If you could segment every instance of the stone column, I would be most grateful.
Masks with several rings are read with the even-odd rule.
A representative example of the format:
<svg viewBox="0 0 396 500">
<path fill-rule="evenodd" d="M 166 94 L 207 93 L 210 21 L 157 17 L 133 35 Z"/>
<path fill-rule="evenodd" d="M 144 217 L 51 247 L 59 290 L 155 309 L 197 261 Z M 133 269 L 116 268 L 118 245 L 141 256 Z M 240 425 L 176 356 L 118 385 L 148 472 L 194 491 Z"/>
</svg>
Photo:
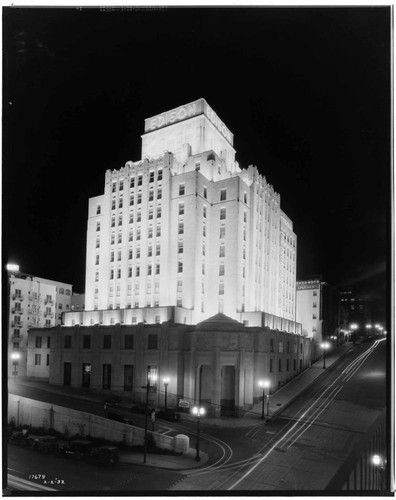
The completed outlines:
<svg viewBox="0 0 396 500">
<path fill-rule="evenodd" d="M 213 380 L 212 401 L 214 405 L 214 411 L 215 417 L 220 417 L 221 391 L 221 368 L 220 351 L 220 347 L 214 347 L 214 357 L 215 357 L 214 361 Z"/>
</svg>

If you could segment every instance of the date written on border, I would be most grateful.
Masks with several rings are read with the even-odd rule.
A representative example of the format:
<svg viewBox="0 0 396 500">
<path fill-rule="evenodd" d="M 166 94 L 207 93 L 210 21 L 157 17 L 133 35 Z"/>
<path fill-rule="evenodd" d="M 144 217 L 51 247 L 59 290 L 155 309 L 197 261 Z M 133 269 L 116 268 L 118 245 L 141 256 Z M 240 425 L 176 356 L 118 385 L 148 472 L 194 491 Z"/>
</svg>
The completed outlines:
<svg viewBox="0 0 396 500">
<path fill-rule="evenodd" d="M 65 484 L 65 481 L 56 477 L 54 478 L 49 478 L 44 474 L 30 474 L 29 477 L 30 480 L 41 480 L 43 484 L 50 485 Z"/>
</svg>

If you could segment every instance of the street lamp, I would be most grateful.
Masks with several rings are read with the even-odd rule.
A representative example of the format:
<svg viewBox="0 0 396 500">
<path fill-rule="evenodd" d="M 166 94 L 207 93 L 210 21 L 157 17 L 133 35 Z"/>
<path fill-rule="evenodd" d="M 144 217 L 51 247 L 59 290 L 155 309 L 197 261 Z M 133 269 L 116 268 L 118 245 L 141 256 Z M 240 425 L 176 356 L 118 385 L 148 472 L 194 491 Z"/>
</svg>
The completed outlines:
<svg viewBox="0 0 396 500">
<path fill-rule="evenodd" d="M 381 455 L 375 454 L 371 457 L 371 461 L 374 466 L 378 471 L 380 475 L 380 489 L 382 492 L 383 488 L 383 482 L 385 474 L 386 465 L 386 461 Z"/>
<path fill-rule="evenodd" d="M 167 390 L 169 382 L 169 378 L 167 377 L 166 376 L 163 380 L 164 385 L 165 389 L 165 411 L 167 408 Z"/>
<path fill-rule="evenodd" d="M 261 418 L 264 419 L 264 411 L 265 397 L 266 397 L 265 393 L 265 389 L 268 388 L 267 401 L 267 416 L 269 416 L 269 393 L 270 381 L 268 380 L 260 380 L 258 384 L 261 389 L 262 387 L 263 392 L 262 399 L 262 414 Z"/>
<path fill-rule="evenodd" d="M 329 342 L 322 342 L 320 345 L 321 349 L 322 347 L 323 355 L 323 369 L 327 368 L 326 367 L 325 363 L 326 357 L 326 350 L 330 348 L 330 346 Z"/>
<path fill-rule="evenodd" d="M 20 353 L 18 352 L 14 352 L 12 353 L 11 354 L 11 358 L 13 362 L 13 374 L 15 378 L 18 374 L 18 366 L 20 357 Z"/>
<path fill-rule="evenodd" d="M 202 407 L 196 407 L 196 406 L 192 408 L 192 413 L 197 416 L 197 428 L 196 449 L 196 455 L 195 459 L 196 461 L 200 461 L 199 447 L 200 433 L 200 417 L 205 414 L 205 409 Z"/>
<path fill-rule="evenodd" d="M 144 450 L 144 465 L 146 462 L 147 449 L 148 441 L 148 411 L 149 393 L 151 384 L 155 382 L 157 378 L 155 374 L 152 374 L 150 370 L 148 370 L 147 373 L 147 380 L 146 387 L 143 386 L 142 388 L 146 388 L 146 404 L 145 425 L 145 429 Z"/>
</svg>

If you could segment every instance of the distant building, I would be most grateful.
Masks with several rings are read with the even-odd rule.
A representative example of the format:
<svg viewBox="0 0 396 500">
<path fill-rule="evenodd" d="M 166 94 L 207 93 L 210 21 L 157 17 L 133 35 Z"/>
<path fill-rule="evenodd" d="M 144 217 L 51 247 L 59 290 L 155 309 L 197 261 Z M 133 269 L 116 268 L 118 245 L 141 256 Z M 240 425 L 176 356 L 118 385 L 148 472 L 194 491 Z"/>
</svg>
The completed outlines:
<svg viewBox="0 0 396 500">
<path fill-rule="evenodd" d="M 302 334 L 313 339 L 316 343 L 320 343 L 324 339 L 328 339 L 338 335 L 338 320 L 337 291 L 327 283 L 318 279 L 312 279 L 297 282 L 297 302 L 296 321 L 302 324 Z"/>
<path fill-rule="evenodd" d="M 32 327 L 49 328 L 62 324 L 62 313 L 70 310 L 70 306 L 72 291 L 72 285 L 51 280 L 37 277 L 16 271 L 8 271 L 8 301 L 9 305 L 8 326 L 8 352 L 10 357 L 8 365 L 8 375 L 17 374 L 21 376 L 26 376 L 28 329 Z M 38 355 L 35 361 L 37 365 L 45 365 L 47 360 Z"/>
<path fill-rule="evenodd" d="M 142 160 L 130 161 L 118 170 L 107 170 L 103 194 L 89 200 L 87 239 L 85 312 L 74 322 L 86 326 L 92 321 L 91 311 L 124 311 L 123 324 L 130 324 L 131 310 L 152 307 L 176 306 L 191 311 L 186 317 L 188 324 L 195 324 L 218 313 L 223 313 L 238 321 L 247 320 L 250 326 L 261 326 L 253 322 L 257 312 L 264 312 L 295 323 L 295 290 L 297 241 L 292 222 L 281 209 L 280 196 L 254 166 L 242 170 L 236 161 L 232 134 L 203 98 L 145 120 L 145 132 L 142 137 Z M 65 316 L 65 325 L 71 326 L 71 317 Z"/>
<path fill-rule="evenodd" d="M 360 327 L 364 327 L 367 323 L 371 323 L 372 319 L 371 314 L 371 299 L 358 293 L 351 287 L 346 287 L 339 290 L 339 303 L 340 311 L 342 311 L 342 315 L 346 320 L 348 324 L 357 323 Z"/>
<path fill-rule="evenodd" d="M 71 303 L 70 310 L 73 311 L 83 311 L 85 308 L 85 294 L 73 293 L 71 299 Z"/>
<path fill-rule="evenodd" d="M 150 396 L 150 405 L 158 408 L 164 405 L 163 377 L 169 378 L 168 405 L 177 407 L 181 398 L 191 404 L 199 401 L 204 404 L 211 415 L 241 415 L 241 411 L 248 410 L 261 399 L 262 392 L 257 383 L 262 378 L 269 380 L 272 393 L 311 364 L 311 341 L 304 336 L 258 327 L 246 327 L 220 313 L 194 326 L 167 321 L 161 324 L 146 324 L 141 321 L 135 325 L 55 327 L 48 331 L 36 328 L 29 332 L 28 374 L 37 372 L 33 362 L 38 352 L 35 344 L 47 345 L 46 336 L 50 333 L 50 342 L 46 354 L 50 355 L 50 365 L 47 371 L 50 384 L 89 388 L 105 394 L 116 393 L 126 398 L 128 402 L 145 403 L 147 376 L 148 371 L 155 378 Z M 174 307 L 168 312 L 174 316 Z"/>
</svg>

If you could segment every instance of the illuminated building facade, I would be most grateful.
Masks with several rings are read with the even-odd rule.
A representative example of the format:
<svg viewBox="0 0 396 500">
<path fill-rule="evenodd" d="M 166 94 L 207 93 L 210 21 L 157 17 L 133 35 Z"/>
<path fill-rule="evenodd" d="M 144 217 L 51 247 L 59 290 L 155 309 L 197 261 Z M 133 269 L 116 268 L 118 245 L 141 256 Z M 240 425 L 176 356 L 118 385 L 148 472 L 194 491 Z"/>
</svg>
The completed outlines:
<svg viewBox="0 0 396 500">
<path fill-rule="evenodd" d="M 139 322 L 139 316 L 159 318 L 159 322 L 167 321 L 167 306 L 176 307 L 182 323 L 196 324 L 220 312 L 248 326 L 271 326 L 263 322 L 263 313 L 273 317 L 271 322 L 290 332 L 298 332 L 295 321 L 296 239 L 291 221 L 281 209 L 279 195 L 253 165 L 242 170 L 236 161 L 232 134 L 203 98 L 145 120 L 145 132 L 142 137 L 142 160 L 127 162 L 123 168 L 106 172 L 104 194 L 89 200 L 86 265 L 85 311 L 65 314 L 65 325 L 132 324 Z M 148 308 L 156 309 L 157 314 L 143 313 Z"/>
<path fill-rule="evenodd" d="M 8 351 L 10 358 L 8 365 L 8 375 L 26 376 L 28 328 L 39 327 L 49 328 L 62 324 L 62 313 L 70 310 L 72 290 L 72 285 L 33 276 L 18 272 L 8 272 L 9 311 L 8 320 Z M 47 359 L 38 352 L 34 362 L 38 373 L 46 373 Z M 37 347 L 46 347 L 47 338 L 43 337 L 43 343 L 38 343 Z"/>
</svg>

